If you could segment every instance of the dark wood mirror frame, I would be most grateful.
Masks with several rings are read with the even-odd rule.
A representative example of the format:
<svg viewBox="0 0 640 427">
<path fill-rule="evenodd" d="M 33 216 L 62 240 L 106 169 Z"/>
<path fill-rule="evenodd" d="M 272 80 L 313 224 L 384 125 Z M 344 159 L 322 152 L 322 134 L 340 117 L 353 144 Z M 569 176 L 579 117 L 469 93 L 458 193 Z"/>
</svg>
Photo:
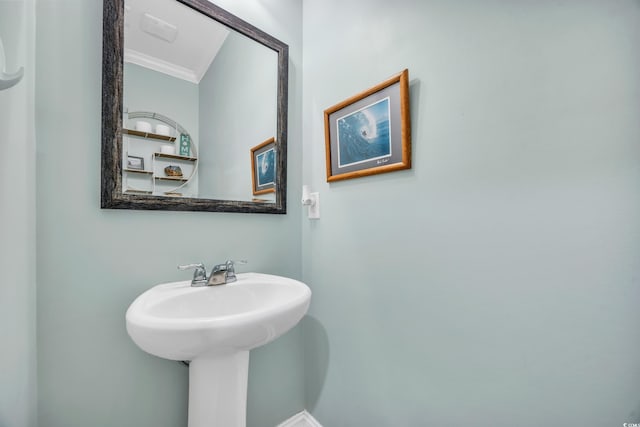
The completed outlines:
<svg viewBox="0 0 640 427">
<path fill-rule="evenodd" d="M 130 209 L 153 210 L 231 212 L 286 214 L 287 119 L 288 111 L 288 46 L 266 33 L 206 0 L 175 0 L 213 19 L 277 52 L 278 71 L 277 96 L 276 158 L 277 166 L 275 203 L 142 195 L 124 194 L 122 190 L 122 145 L 124 21 L 124 0 L 103 0 L 103 64 L 102 87 L 102 156 L 101 207 L 111 209 Z"/>
</svg>

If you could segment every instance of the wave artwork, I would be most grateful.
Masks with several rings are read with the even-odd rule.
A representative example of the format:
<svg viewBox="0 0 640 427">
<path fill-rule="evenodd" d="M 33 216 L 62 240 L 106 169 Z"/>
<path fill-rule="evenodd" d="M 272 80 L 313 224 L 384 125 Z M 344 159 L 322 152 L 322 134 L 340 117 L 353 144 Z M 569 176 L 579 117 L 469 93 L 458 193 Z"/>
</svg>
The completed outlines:
<svg viewBox="0 0 640 427">
<path fill-rule="evenodd" d="M 343 167 L 378 159 L 382 159 L 391 156 L 390 123 L 390 105 L 389 96 L 337 120 L 338 167 Z"/>
<path fill-rule="evenodd" d="M 258 187 L 260 187 L 271 184 L 275 184 L 275 150 L 272 148 L 257 155 L 257 169 Z"/>
</svg>

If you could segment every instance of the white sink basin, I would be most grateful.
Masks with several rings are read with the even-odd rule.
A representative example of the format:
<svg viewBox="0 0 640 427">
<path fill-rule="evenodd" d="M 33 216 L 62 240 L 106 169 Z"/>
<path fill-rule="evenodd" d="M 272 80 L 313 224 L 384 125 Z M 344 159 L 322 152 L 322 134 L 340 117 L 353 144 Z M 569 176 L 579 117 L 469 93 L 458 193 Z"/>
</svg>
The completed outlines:
<svg viewBox="0 0 640 427">
<path fill-rule="evenodd" d="M 175 360 L 192 360 L 199 357 L 241 350 L 249 350 L 272 341 L 296 325 L 306 312 L 310 303 L 311 291 L 305 284 L 295 280 L 271 275 L 252 273 L 240 273 L 237 281 L 226 285 L 203 287 L 190 287 L 190 281 L 170 283 L 158 285 L 141 294 L 130 306 L 126 315 L 127 331 L 135 343 L 144 351 L 160 357 Z"/>
<path fill-rule="evenodd" d="M 246 422 L 246 386 L 248 371 L 249 350 L 267 343 L 282 335 L 298 323 L 307 311 L 312 293 L 306 284 L 295 280 L 277 276 L 254 273 L 240 273 L 236 282 L 219 286 L 191 287 L 189 281 L 170 283 L 154 286 L 135 299 L 126 313 L 126 327 L 131 338 L 141 349 L 149 353 L 166 359 L 190 361 L 189 427 L 223 426 L 228 427 L 244 427 Z M 212 403 L 213 395 L 218 397 L 218 402 Z"/>
</svg>

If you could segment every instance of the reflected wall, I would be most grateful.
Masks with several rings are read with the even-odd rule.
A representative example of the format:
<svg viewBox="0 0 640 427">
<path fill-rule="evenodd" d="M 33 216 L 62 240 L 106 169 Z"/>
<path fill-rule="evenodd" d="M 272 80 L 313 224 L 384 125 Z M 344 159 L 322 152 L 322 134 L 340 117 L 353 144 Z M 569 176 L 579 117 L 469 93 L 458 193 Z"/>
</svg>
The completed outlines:
<svg viewBox="0 0 640 427">
<path fill-rule="evenodd" d="M 208 71 L 200 82 L 200 127 L 202 159 L 200 163 L 201 192 L 204 197 L 218 198 L 234 200 L 252 200 L 252 194 L 250 149 L 275 135 L 277 110 L 275 101 L 277 94 L 277 53 L 235 32 L 231 32 Z M 260 199 L 275 201 L 274 195 L 259 195 Z"/>
</svg>

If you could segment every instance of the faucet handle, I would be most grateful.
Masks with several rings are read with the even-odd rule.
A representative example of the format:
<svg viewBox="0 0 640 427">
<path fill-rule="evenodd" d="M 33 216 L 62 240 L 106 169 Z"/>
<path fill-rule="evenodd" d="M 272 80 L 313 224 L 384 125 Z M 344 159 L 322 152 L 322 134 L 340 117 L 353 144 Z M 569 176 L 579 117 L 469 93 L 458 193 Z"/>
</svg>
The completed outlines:
<svg viewBox="0 0 640 427">
<path fill-rule="evenodd" d="M 227 265 L 227 268 L 231 267 L 232 270 L 236 264 L 243 265 L 243 264 L 247 264 L 249 262 L 246 260 L 227 260 L 225 264 Z"/>
<path fill-rule="evenodd" d="M 215 265 L 212 269 L 211 275 L 209 279 L 209 284 L 221 284 L 235 282 L 237 279 L 235 272 L 235 264 L 247 264 L 247 260 L 228 260 L 223 263 Z"/>
<path fill-rule="evenodd" d="M 194 269 L 198 270 L 199 269 L 205 269 L 204 264 L 202 263 L 193 263 L 191 264 L 179 265 L 177 266 L 178 270 L 183 270 Z"/>
<path fill-rule="evenodd" d="M 211 270 L 215 272 L 220 271 L 229 271 L 233 272 L 236 264 L 246 264 L 249 262 L 245 260 L 227 260 L 223 263 L 215 265 Z"/>
<path fill-rule="evenodd" d="M 200 286 L 207 283 L 207 277 L 206 268 L 203 263 L 196 263 L 192 264 L 180 265 L 177 268 L 181 270 L 195 269 L 192 281 L 192 286 Z"/>
<path fill-rule="evenodd" d="M 237 278 L 235 272 L 235 264 L 247 264 L 247 260 L 227 260 L 225 264 L 226 268 L 227 282 L 233 282 L 237 280 Z"/>
</svg>

